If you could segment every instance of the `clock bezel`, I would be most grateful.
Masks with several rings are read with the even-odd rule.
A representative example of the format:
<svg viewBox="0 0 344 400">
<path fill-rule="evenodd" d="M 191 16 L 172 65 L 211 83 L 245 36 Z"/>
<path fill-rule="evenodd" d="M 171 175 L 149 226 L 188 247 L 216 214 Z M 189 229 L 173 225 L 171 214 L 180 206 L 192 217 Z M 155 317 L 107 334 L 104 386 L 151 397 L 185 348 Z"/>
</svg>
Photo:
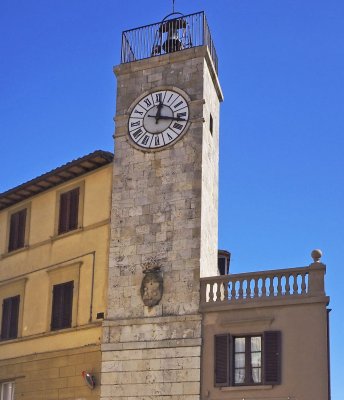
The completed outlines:
<svg viewBox="0 0 344 400">
<path fill-rule="evenodd" d="M 159 86 L 149 90 L 147 90 L 134 100 L 129 107 L 127 111 L 127 136 L 129 141 L 133 147 L 144 152 L 155 152 L 162 151 L 173 146 L 183 138 L 185 134 L 189 129 L 191 122 L 190 112 L 191 106 L 191 100 L 189 96 L 186 92 L 179 88 L 174 86 Z M 148 148 L 138 145 L 133 139 L 130 134 L 129 129 L 129 122 L 133 111 L 137 104 L 150 94 L 161 91 L 168 91 L 166 90 L 172 91 L 178 94 L 183 97 L 187 104 L 189 113 L 188 120 L 182 132 L 173 140 L 169 143 L 160 147 Z"/>
</svg>

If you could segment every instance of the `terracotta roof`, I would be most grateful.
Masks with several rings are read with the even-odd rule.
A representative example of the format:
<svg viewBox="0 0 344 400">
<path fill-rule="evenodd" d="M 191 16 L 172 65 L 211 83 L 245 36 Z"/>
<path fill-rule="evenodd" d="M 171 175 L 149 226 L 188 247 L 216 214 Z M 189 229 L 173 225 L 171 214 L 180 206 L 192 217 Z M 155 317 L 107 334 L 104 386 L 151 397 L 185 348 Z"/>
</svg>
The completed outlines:
<svg viewBox="0 0 344 400">
<path fill-rule="evenodd" d="M 111 163 L 113 159 L 113 153 L 101 150 L 97 150 L 92 153 L 71 161 L 63 165 L 29 181 L 0 194 L 0 210 L 4 209 L 53 187 L 94 170 L 104 165 Z"/>
</svg>

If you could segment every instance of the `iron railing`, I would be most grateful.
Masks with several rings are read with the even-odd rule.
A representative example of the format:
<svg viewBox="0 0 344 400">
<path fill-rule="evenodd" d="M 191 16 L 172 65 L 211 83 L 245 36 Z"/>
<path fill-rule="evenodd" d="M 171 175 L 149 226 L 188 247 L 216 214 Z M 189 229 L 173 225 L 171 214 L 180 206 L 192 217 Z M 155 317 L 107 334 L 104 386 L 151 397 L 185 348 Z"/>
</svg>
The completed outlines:
<svg viewBox="0 0 344 400">
<path fill-rule="evenodd" d="M 204 12 L 200 12 L 184 16 L 179 13 L 174 13 L 169 15 L 161 22 L 152 24 L 129 30 L 123 32 L 122 37 L 121 63 L 126 63 L 144 59 L 199 46 L 207 46 L 209 51 L 217 73 L 218 71 L 218 60 L 215 48 Z M 176 18 L 170 18 L 175 15 L 179 16 Z"/>
</svg>

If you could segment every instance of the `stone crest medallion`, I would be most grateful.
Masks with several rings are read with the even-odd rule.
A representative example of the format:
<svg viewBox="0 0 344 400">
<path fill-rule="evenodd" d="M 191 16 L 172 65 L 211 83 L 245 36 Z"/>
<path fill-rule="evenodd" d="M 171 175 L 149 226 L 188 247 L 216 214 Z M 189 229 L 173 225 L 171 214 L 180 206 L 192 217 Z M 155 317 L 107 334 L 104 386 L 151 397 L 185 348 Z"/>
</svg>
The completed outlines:
<svg viewBox="0 0 344 400">
<path fill-rule="evenodd" d="M 152 307 L 158 305 L 162 297 L 163 293 L 163 278 L 161 268 L 157 259 L 151 258 L 143 264 L 143 272 L 145 276 L 143 277 L 140 290 L 141 294 L 142 300 L 145 306 Z"/>
</svg>

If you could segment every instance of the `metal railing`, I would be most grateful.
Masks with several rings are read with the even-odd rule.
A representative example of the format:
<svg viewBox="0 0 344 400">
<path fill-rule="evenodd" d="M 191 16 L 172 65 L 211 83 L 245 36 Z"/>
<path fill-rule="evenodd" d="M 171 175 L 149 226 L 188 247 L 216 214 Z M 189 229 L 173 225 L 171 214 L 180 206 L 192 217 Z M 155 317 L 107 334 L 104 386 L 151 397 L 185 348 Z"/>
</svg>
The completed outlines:
<svg viewBox="0 0 344 400">
<path fill-rule="evenodd" d="M 262 299 L 262 300 L 319 295 L 325 295 L 324 288 L 324 283 L 325 265 L 320 264 L 313 264 L 309 267 L 305 267 L 255 272 L 250 273 L 234 274 L 205 278 L 201 278 L 201 304 L 206 305 L 226 303 L 231 304 L 241 300 L 248 301 Z"/>
<path fill-rule="evenodd" d="M 174 13 L 169 15 L 160 22 L 125 31 L 122 34 L 121 63 L 126 63 L 170 53 L 200 46 L 207 46 L 209 50 L 216 72 L 218 72 L 218 60 L 215 48 L 204 12 L 201 12 L 185 16 L 179 13 Z M 179 16 L 176 18 L 171 18 L 174 14 Z"/>
</svg>

